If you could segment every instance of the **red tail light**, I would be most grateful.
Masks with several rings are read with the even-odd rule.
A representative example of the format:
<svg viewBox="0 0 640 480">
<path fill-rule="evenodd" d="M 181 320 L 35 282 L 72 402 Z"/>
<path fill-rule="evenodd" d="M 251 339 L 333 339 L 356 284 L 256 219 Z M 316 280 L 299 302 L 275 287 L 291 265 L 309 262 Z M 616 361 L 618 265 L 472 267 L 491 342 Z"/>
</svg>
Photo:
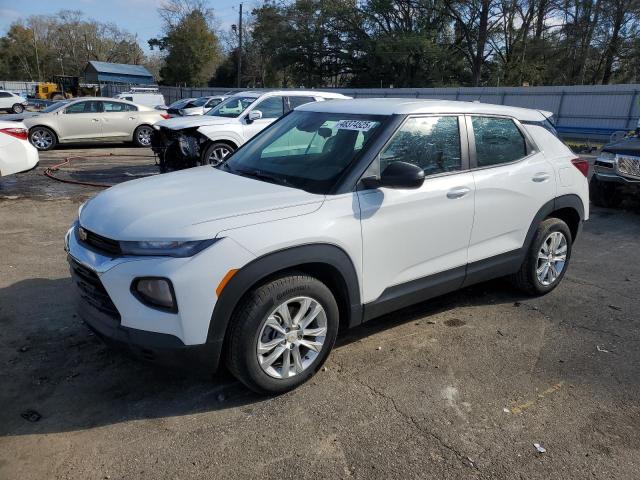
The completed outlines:
<svg viewBox="0 0 640 480">
<path fill-rule="evenodd" d="M 163 119 L 170 119 L 171 117 L 171 115 L 162 113 L 163 114 L 160 114 Z"/>
<path fill-rule="evenodd" d="M 0 133 L 1 132 L 19 139 L 23 140 L 27 140 L 28 138 L 28 130 L 24 128 L 7 128 L 3 129 L 0 129 Z"/>
<path fill-rule="evenodd" d="M 579 158 L 577 158 L 572 160 L 572 164 L 586 177 L 588 177 L 589 169 L 589 164 L 588 160 Z"/>
</svg>

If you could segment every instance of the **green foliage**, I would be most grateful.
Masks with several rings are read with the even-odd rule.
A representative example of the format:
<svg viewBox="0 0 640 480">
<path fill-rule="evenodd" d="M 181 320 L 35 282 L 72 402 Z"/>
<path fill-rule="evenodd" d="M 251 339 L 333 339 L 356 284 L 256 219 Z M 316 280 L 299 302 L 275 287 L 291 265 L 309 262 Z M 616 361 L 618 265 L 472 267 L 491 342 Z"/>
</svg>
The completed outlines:
<svg viewBox="0 0 640 480">
<path fill-rule="evenodd" d="M 184 84 L 189 85 L 203 85 L 209 80 L 221 60 L 219 44 L 216 34 L 209 28 L 204 13 L 199 10 L 193 10 L 184 16 L 176 25 L 169 28 L 166 36 L 159 39 L 153 39 L 148 42 L 152 48 L 157 47 L 162 51 L 166 51 L 165 64 L 160 71 L 163 83 L 170 85 Z"/>
</svg>

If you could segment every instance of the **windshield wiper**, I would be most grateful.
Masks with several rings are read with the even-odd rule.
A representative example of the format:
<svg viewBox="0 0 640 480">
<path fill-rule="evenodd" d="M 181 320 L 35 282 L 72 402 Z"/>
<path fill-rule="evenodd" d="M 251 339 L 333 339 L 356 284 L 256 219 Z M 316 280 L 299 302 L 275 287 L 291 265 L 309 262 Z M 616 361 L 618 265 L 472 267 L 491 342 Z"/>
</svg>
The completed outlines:
<svg viewBox="0 0 640 480">
<path fill-rule="evenodd" d="M 252 177 L 257 179 L 266 181 L 271 183 L 280 184 L 287 184 L 288 182 L 283 178 L 268 174 L 256 169 L 250 169 L 252 170 L 244 169 L 234 169 L 232 171 L 244 176 Z"/>
</svg>

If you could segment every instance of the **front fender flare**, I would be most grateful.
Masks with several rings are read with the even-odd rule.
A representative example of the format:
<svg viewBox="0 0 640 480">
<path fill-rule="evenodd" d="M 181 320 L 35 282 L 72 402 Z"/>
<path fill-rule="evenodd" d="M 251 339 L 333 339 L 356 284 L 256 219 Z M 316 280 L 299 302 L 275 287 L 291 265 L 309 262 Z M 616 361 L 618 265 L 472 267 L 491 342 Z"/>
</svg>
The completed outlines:
<svg viewBox="0 0 640 480">
<path fill-rule="evenodd" d="M 310 264 L 322 264 L 330 266 L 339 272 L 344 282 L 349 310 L 349 325 L 353 326 L 362 322 L 362 309 L 358 277 L 353 263 L 347 253 L 339 247 L 329 244 L 307 244 L 270 253 L 253 260 L 238 271 L 227 284 L 215 305 L 208 331 L 207 342 L 220 342 L 224 340 L 229 322 L 237 304 L 252 287 L 277 272 Z"/>
</svg>

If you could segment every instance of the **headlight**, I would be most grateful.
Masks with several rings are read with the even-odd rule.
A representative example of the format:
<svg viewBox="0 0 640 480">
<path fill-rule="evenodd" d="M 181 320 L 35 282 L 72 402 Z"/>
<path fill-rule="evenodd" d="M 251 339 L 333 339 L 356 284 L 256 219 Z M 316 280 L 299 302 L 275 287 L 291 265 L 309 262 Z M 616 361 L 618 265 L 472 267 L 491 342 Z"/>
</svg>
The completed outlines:
<svg viewBox="0 0 640 480">
<path fill-rule="evenodd" d="M 603 151 L 603 153 L 602 151 L 598 157 L 599 162 L 600 161 L 609 162 L 614 162 L 616 155 L 616 154 L 611 152 Z"/>
<path fill-rule="evenodd" d="M 120 247 L 122 254 L 127 255 L 154 256 L 187 257 L 193 256 L 221 239 L 217 238 L 215 239 L 192 241 L 120 241 Z"/>
</svg>

